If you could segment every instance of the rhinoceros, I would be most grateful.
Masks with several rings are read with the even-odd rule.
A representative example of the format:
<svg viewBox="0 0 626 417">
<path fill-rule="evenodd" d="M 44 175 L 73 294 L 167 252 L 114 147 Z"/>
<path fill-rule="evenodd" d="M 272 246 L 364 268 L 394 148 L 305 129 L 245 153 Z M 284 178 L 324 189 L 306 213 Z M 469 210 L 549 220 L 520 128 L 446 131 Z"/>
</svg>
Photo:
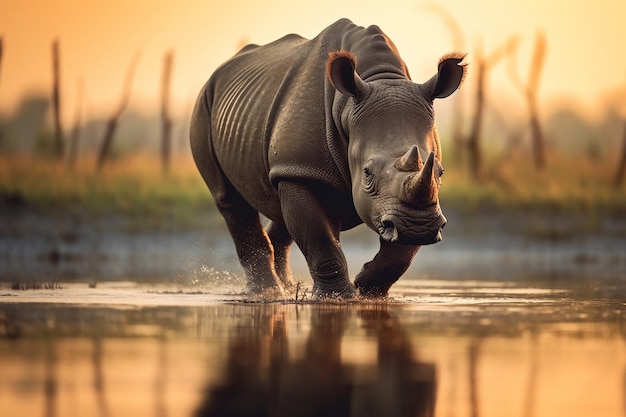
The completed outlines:
<svg viewBox="0 0 626 417">
<path fill-rule="evenodd" d="M 295 287 L 289 264 L 289 248 L 294 240 L 304 255 L 313 281 L 313 296 L 322 297 L 386 296 L 390 288 L 408 268 L 420 246 L 439 242 L 446 220 L 439 206 L 438 192 L 443 171 L 441 149 L 434 121 L 433 100 L 451 95 L 461 84 L 465 75 L 464 53 L 449 53 L 439 60 L 437 73 L 422 84 L 412 82 L 405 64 L 393 42 L 376 26 L 362 27 L 342 18 L 310 40 L 291 34 L 263 46 L 247 45 L 216 70 L 201 90 L 193 111 L 190 129 L 190 144 L 195 163 L 228 227 L 240 262 L 246 274 L 248 290 L 255 293 L 282 293 Z M 363 223 L 379 235 L 380 249 L 372 261 L 366 263 L 351 284 L 339 233 Z M 263 228 L 259 212 L 268 220 Z"/>
</svg>

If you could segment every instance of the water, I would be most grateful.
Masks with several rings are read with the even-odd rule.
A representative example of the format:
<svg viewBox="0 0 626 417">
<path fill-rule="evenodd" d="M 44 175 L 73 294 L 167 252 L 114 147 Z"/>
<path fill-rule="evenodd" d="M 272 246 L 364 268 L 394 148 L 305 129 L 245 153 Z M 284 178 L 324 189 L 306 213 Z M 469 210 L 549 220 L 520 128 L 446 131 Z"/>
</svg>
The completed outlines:
<svg viewBox="0 0 626 417">
<path fill-rule="evenodd" d="M 287 300 L 270 302 L 248 299 L 230 285 L 200 289 L 130 283 L 107 283 L 89 289 L 83 284 L 66 284 L 61 290 L 0 290 L 0 400 L 2 417 L 35 416 L 407 416 L 626 416 L 626 304 L 623 284 L 602 298 L 585 286 L 552 288 L 488 281 L 404 280 L 395 287 L 391 299 L 385 302 L 297 303 Z"/>
<path fill-rule="evenodd" d="M 209 280 L 225 271 L 236 276 L 241 274 L 232 241 L 222 221 L 190 230 L 172 226 L 154 229 L 136 228 L 130 220 L 121 218 L 94 219 L 70 216 L 49 217 L 36 213 L 21 213 L 0 224 L 0 282 L 89 282 L 134 281 L 146 283 L 180 283 L 188 286 L 195 280 Z M 581 278 L 593 281 L 626 279 L 626 218 L 613 218 L 604 221 L 528 215 L 520 216 L 516 213 L 484 213 L 467 217 L 450 210 L 445 212 L 449 221 L 444 231 L 444 239 L 441 243 L 421 248 L 407 274 L 419 278 L 525 281 L 529 279 Z M 375 234 L 363 225 L 342 235 L 342 244 L 353 278 L 364 263 L 372 259 L 377 250 L 378 240 Z M 294 247 L 291 258 L 294 272 L 308 280 L 307 266 L 301 253 Z"/>
<path fill-rule="evenodd" d="M 231 242 L 222 229 L 139 231 L 110 223 L 100 225 L 67 219 L 16 218 L 0 227 L 0 417 L 45 416 L 426 416 L 457 417 L 626 416 L 626 221 L 600 224 L 600 229 L 565 239 L 559 222 L 526 222 L 513 234 L 489 216 L 468 226 L 447 213 L 450 221 L 443 243 L 421 249 L 405 277 L 392 287 L 391 299 L 375 302 L 320 303 L 309 300 L 257 300 L 243 296 L 244 282 Z M 341 239 L 352 275 L 376 253 L 376 238 L 357 230 Z M 311 287 L 303 257 L 294 249 L 291 262 L 297 279 Z"/>
</svg>

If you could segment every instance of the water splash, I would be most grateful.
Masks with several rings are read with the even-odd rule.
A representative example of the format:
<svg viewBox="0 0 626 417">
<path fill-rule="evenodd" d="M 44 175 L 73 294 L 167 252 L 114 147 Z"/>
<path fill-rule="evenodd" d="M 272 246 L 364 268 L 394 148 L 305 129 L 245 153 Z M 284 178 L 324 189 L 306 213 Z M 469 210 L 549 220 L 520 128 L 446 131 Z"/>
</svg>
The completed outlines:
<svg viewBox="0 0 626 417">
<path fill-rule="evenodd" d="M 204 291 L 212 294 L 235 295 L 240 295 L 245 293 L 245 277 L 242 273 L 238 273 L 228 270 L 221 270 L 211 266 L 203 265 L 198 269 L 192 270 L 191 272 L 180 277 L 177 280 L 179 286 L 192 291 Z"/>
</svg>

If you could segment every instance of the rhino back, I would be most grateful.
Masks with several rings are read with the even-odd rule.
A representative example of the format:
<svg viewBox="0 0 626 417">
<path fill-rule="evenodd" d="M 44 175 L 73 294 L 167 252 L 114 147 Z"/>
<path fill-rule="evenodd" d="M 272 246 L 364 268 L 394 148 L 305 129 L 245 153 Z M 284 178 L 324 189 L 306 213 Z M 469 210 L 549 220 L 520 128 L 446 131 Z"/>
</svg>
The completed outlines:
<svg viewBox="0 0 626 417">
<path fill-rule="evenodd" d="M 207 85 L 212 98 L 211 109 L 211 138 L 214 151 L 222 172 L 252 206 L 268 217 L 275 218 L 280 216 L 279 202 L 276 187 L 278 181 L 286 179 L 309 180 L 331 184 L 335 188 L 345 188 L 344 182 L 334 167 L 335 163 L 327 146 L 325 84 L 325 64 L 329 48 L 325 39 L 333 36 L 317 37 L 309 41 L 297 35 L 290 35 L 263 46 L 248 46 L 216 70 Z"/>
</svg>

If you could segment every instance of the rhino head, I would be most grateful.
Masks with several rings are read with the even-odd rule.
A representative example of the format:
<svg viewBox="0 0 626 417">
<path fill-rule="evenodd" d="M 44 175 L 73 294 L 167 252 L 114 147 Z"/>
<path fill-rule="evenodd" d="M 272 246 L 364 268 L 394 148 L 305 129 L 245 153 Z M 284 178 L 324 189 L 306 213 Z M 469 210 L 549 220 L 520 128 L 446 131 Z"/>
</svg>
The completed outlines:
<svg viewBox="0 0 626 417">
<path fill-rule="evenodd" d="M 358 75 L 355 57 L 345 50 L 329 54 L 327 69 L 328 76 L 335 89 L 348 98 L 341 112 L 339 125 L 348 141 L 348 162 L 351 176 L 353 200 L 357 212 L 361 219 L 385 241 L 413 245 L 433 244 L 441 240 L 441 231 L 447 222 L 440 208 L 438 194 L 443 172 L 441 150 L 434 121 L 433 100 L 451 95 L 461 84 L 465 74 L 464 55 L 452 54 L 443 57 L 439 62 L 437 74 L 423 84 L 412 83 L 406 74 L 386 74 L 382 77 L 370 76 L 365 81 Z"/>
</svg>

